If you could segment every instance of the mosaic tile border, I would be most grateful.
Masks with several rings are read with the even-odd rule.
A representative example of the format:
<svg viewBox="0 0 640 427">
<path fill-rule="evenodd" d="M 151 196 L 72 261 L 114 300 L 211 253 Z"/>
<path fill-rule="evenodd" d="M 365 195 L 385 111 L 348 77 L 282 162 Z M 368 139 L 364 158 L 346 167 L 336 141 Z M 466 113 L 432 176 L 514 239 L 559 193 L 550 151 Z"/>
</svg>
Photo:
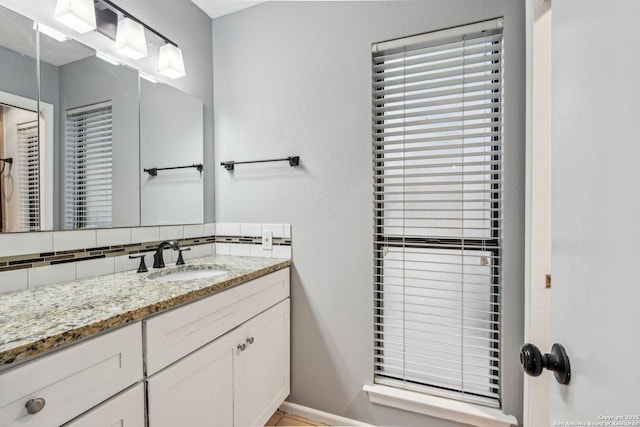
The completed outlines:
<svg viewBox="0 0 640 427">
<path fill-rule="evenodd" d="M 0 272 L 55 265 L 74 262 L 78 262 L 113 257 L 133 254 L 153 252 L 162 241 L 155 241 L 88 248 L 75 250 L 68 250 L 0 257 Z M 220 243 L 243 244 L 262 245 L 262 237 L 238 236 L 217 236 L 213 235 L 191 238 L 173 239 L 182 247 L 196 246 L 200 245 Z M 292 242 L 290 238 L 283 238 L 273 237 L 273 246 L 291 246 Z"/>
<path fill-rule="evenodd" d="M 216 243 L 226 243 L 247 244 L 262 245 L 262 237 L 236 236 L 216 236 Z M 272 237 L 272 244 L 276 246 L 291 246 L 292 240 L 290 238 Z"/>
</svg>

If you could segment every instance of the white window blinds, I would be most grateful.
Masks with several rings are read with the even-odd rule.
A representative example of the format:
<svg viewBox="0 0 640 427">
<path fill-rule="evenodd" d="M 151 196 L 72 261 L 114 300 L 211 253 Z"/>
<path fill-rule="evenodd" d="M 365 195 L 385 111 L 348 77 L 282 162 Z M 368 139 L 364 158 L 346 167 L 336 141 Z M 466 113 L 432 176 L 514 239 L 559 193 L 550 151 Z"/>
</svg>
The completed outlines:
<svg viewBox="0 0 640 427">
<path fill-rule="evenodd" d="M 19 170 L 19 207 L 20 231 L 36 231 L 40 230 L 40 177 L 39 170 L 40 166 L 39 153 L 38 122 L 35 120 L 30 122 L 17 125 L 17 134 Z"/>
<path fill-rule="evenodd" d="M 71 229 L 97 227 L 110 227 L 112 223 L 112 106 L 110 101 L 69 110 L 66 113 L 65 138 L 65 227 Z"/>
<path fill-rule="evenodd" d="M 375 382 L 496 406 L 500 405 L 501 240 L 502 86 L 502 21 L 495 20 L 373 45 L 373 121 L 374 187 Z"/>
</svg>

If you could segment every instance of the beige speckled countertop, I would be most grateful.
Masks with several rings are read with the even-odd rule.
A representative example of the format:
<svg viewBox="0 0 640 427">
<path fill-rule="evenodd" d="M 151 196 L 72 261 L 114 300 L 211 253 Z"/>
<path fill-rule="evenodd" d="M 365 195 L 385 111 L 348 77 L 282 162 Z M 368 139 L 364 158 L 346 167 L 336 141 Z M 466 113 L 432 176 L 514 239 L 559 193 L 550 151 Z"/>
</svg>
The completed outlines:
<svg viewBox="0 0 640 427">
<path fill-rule="evenodd" d="M 85 279 L 39 288 L 0 295 L 0 370 L 7 369 L 16 363 L 73 342 L 141 319 L 153 314 L 215 293 L 244 282 L 292 265 L 290 259 L 279 259 L 224 256 L 217 256 L 188 260 L 186 269 L 198 265 L 205 265 L 229 271 L 217 277 L 171 282 L 155 282 L 149 279 L 148 275 L 158 275 L 157 270 L 139 274 L 134 271 Z M 180 267 L 167 266 L 166 271 Z"/>
</svg>

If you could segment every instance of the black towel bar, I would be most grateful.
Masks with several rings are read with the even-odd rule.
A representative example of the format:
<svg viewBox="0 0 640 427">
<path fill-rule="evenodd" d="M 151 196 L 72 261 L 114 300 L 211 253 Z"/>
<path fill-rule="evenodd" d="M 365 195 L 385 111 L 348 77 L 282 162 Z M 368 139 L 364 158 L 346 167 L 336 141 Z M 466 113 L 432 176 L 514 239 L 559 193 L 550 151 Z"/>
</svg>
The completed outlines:
<svg viewBox="0 0 640 427">
<path fill-rule="evenodd" d="M 181 169 L 190 168 L 195 168 L 200 172 L 204 171 L 203 170 L 203 164 L 192 164 L 194 165 L 184 166 L 171 167 L 159 168 L 154 168 L 144 169 L 144 173 L 145 172 L 149 173 L 150 176 L 157 176 L 158 172 L 158 171 L 167 170 Z"/>
<path fill-rule="evenodd" d="M 226 170 L 231 171 L 235 170 L 235 165 L 244 164 L 258 163 L 275 162 L 284 161 L 288 161 L 290 166 L 293 167 L 299 166 L 300 158 L 299 156 L 290 156 L 290 157 L 275 159 L 262 160 L 244 161 L 231 161 L 221 162 L 221 165 L 225 167 Z"/>
</svg>

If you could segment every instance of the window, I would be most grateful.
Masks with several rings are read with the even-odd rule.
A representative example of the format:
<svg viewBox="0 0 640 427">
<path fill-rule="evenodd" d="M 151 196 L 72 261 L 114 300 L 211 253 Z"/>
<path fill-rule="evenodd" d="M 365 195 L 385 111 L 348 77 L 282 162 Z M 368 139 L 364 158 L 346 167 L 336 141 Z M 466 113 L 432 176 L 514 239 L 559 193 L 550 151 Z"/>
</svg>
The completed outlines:
<svg viewBox="0 0 640 427">
<path fill-rule="evenodd" d="M 18 156 L 19 166 L 19 207 L 20 231 L 36 231 L 40 230 L 40 177 L 39 170 L 40 166 L 39 153 L 38 122 L 35 120 L 30 122 L 18 124 L 17 129 Z"/>
<path fill-rule="evenodd" d="M 502 217 L 502 20 L 484 22 L 377 44 L 373 48 L 374 255 L 375 382 L 417 391 L 437 394 L 496 407 L 500 406 L 501 269 Z"/>
<path fill-rule="evenodd" d="M 69 110 L 66 113 L 65 139 L 65 227 L 71 229 L 97 227 L 110 227 L 112 223 L 112 108 L 111 101 Z"/>
</svg>

